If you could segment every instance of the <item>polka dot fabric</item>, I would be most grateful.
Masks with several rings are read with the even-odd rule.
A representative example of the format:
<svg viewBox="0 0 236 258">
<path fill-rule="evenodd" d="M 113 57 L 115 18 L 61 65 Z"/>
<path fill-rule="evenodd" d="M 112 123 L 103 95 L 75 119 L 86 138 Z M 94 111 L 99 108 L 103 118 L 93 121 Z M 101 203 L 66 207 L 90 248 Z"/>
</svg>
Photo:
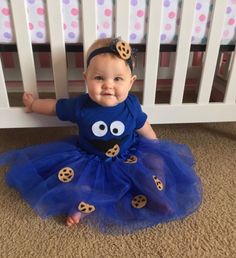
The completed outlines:
<svg viewBox="0 0 236 258">
<path fill-rule="evenodd" d="M 29 28 L 31 35 L 32 43 L 44 43 L 49 42 L 48 28 L 47 23 L 47 13 L 45 0 L 25 0 L 27 5 L 27 9 L 29 17 Z M 82 41 L 82 24 L 81 1 L 75 0 L 61 0 L 63 15 L 63 19 L 64 35 L 66 43 L 76 43 Z M 163 0 L 162 25 L 160 38 L 162 44 L 177 44 L 182 0 Z M 129 0 L 130 6 L 129 39 L 131 43 L 145 43 L 146 39 L 146 32 L 148 17 L 149 0 Z M 205 44 L 208 36 L 214 1 L 212 0 L 196 0 L 194 19 L 194 23 L 192 33 L 192 44 Z M 117 0 L 96 0 L 97 10 L 97 38 L 111 37 L 115 35 L 115 7 Z M 0 43 L 15 43 L 15 38 L 9 0 L 0 0 Z M 221 44 L 234 44 L 236 40 L 236 0 L 227 0 L 227 7 L 225 11 L 225 18 Z"/>
<path fill-rule="evenodd" d="M 63 18 L 64 22 L 63 27 L 64 27 L 64 31 L 65 41 L 69 43 L 74 43 L 81 42 L 82 40 L 82 20 L 81 9 L 81 5 L 80 1 L 76 0 L 61 0 L 62 2 Z"/>
<path fill-rule="evenodd" d="M 114 5 L 115 7 L 115 2 L 110 0 L 96 0 L 97 8 L 97 37 L 100 38 L 104 38 L 114 36 L 115 25 L 113 21 L 115 20 L 114 14 L 115 12 Z"/>
<path fill-rule="evenodd" d="M 145 43 L 146 39 L 146 26 L 148 9 L 147 9 L 149 1 L 139 0 L 130 0 L 130 6 L 131 4 L 130 13 L 130 19 L 129 30 L 130 34 L 129 39 L 131 43 Z"/>
<path fill-rule="evenodd" d="M 0 3 L 0 43 L 10 43 L 15 42 L 15 36 L 13 35 L 12 26 L 12 19 L 8 1 L 4 0 L 1 0 Z"/>
<path fill-rule="evenodd" d="M 30 31 L 32 43 L 45 43 L 49 42 L 49 32 L 47 24 L 48 17 L 47 19 L 46 0 L 25 0 L 27 6 L 27 10 L 29 18 L 29 22 L 28 26 Z M 65 41 L 69 43 L 74 43 L 82 41 L 82 37 L 81 28 L 82 23 L 80 5 L 81 7 L 80 1 L 76 0 L 61 0 L 63 16 L 63 24 Z M 11 16 L 9 0 L 0 0 L 0 43 L 10 43 L 15 42 L 15 37 L 13 27 L 12 17 Z"/>
</svg>

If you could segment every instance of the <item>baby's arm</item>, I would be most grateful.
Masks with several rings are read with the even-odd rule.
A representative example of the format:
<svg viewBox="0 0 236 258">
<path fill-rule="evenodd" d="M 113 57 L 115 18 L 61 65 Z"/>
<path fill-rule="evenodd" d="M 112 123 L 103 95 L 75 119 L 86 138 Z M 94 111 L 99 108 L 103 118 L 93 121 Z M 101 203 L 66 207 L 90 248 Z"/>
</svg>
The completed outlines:
<svg viewBox="0 0 236 258">
<path fill-rule="evenodd" d="M 23 102 L 26 108 L 25 109 L 27 113 L 33 112 L 41 114 L 50 115 L 55 115 L 56 113 L 56 100 L 54 99 L 35 99 L 31 93 L 26 93 L 26 91 L 23 95 Z"/>
<path fill-rule="evenodd" d="M 156 133 L 154 131 L 148 121 L 146 121 L 142 128 L 138 129 L 137 132 L 139 134 L 149 139 L 157 139 Z"/>
</svg>

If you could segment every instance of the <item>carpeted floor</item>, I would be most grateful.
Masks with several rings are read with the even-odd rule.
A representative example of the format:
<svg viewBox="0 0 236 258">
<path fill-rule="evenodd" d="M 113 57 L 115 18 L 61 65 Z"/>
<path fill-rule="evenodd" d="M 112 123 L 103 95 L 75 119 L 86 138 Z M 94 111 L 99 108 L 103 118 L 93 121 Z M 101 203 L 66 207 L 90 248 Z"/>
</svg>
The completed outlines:
<svg viewBox="0 0 236 258">
<path fill-rule="evenodd" d="M 69 228 L 63 224 L 63 218 L 51 219 L 43 221 L 25 204 L 16 192 L 5 185 L 4 180 L 5 169 L 1 167 L 0 188 L 0 217 L 1 221 L 0 240 L 0 257 L 6 258 L 25 257 L 84 257 L 88 258 L 107 257 L 128 257 L 183 258 L 187 257 L 194 258 L 211 258 L 236 257 L 236 132 L 236 123 L 211 123 L 213 124 L 161 125 L 154 127 L 161 138 L 167 138 L 190 146 L 197 160 L 196 169 L 202 180 L 204 195 L 203 203 L 198 211 L 184 220 L 156 226 L 148 229 L 124 236 L 112 236 L 104 235 L 82 224 Z M 39 128 L 35 129 L 0 129 L 0 152 L 21 147 L 62 138 L 75 132 L 75 128 Z"/>
</svg>

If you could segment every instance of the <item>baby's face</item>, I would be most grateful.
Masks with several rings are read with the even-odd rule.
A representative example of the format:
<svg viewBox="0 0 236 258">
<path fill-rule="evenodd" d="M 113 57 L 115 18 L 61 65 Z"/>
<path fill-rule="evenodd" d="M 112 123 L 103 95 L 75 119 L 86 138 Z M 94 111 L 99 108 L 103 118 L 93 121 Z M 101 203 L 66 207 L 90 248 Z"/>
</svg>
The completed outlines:
<svg viewBox="0 0 236 258">
<path fill-rule="evenodd" d="M 120 103 L 124 101 L 127 97 L 132 85 L 136 78 L 136 76 L 132 76 L 131 71 L 129 67 L 125 61 L 113 55 L 107 54 L 100 54 L 91 59 L 89 66 L 87 70 L 84 75 L 88 90 L 88 93 L 91 99 L 97 103 L 103 106 L 115 106 Z"/>
</svg>

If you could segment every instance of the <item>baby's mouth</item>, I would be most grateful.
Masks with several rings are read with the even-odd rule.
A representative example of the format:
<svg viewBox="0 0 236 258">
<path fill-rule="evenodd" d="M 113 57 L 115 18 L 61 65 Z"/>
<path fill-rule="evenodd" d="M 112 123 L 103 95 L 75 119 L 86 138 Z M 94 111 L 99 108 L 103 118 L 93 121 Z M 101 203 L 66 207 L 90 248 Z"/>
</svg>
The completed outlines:
<svg viewBox="0 0 236 258">
<path fill-rule="evenodd" d="M 114 94 L 110 93 L 105 93 L 107 92 L 100 94 L 103 96 L 114 96 Z"/>
</svg>

